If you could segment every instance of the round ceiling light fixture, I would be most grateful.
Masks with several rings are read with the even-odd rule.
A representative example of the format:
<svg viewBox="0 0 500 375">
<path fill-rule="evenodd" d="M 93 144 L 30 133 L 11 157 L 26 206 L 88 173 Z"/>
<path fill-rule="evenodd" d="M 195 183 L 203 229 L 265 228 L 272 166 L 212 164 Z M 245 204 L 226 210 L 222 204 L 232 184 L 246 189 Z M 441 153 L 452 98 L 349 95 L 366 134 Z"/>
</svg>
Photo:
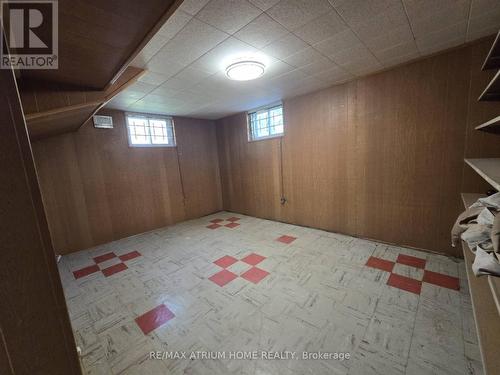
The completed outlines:
<svg viewBox="0 0 500 375">
<path fill-rule="evenodd" d="M 231 64 L 226 67 L 226 74 L 228 78 L 232 80 L 245 81 L 257 79 L 263 75 L 265 71 L 265 66 L 263 63 L 253 60 L 246 60 L 242 61 L 239 61 Z"/>
</svg>

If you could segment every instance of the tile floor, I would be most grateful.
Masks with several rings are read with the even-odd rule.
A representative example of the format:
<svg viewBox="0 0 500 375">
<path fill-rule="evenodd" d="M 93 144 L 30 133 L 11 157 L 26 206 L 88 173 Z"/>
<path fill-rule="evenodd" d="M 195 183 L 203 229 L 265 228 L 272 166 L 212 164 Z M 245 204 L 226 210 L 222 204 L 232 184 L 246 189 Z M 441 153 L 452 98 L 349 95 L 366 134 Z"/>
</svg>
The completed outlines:
<svg viewBox="0 0 500 375">
<path fill-rule="evenodd" d="M 82 350 L 82 363 L 86 374 L 350 374 L 409 374 L 481 374 L 482 370 L 463 261 L 332 233 L 229 213 L 220 213 L 117 241 L 63 257 L 59 266 L 75 337 Z M 294 352 L 299 359 L 231 360 L 228 355 L 251 351 Z M 216 359 L 151 358 L 151 353 L 192 352 L 198 351 L 227 357 Z M 350 353 L 350 359 L 301 359 L 302 352 Z"/>
</svg>

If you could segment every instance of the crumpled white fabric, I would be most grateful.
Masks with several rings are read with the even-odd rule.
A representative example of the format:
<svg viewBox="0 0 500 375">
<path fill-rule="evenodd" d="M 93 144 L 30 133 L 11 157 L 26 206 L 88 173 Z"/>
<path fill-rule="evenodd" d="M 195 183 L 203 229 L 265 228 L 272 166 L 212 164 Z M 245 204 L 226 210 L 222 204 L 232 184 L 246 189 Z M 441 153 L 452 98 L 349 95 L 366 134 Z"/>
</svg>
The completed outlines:
<svg viewBox="0 0 500 375">
<path fill-rule="evenodd" d="M 491 230 L 491 226 L 478 224 L 474 224 L 476 225 L 471 225 L 468 229 L 461 234 L 461 238 L 467 243 L 470 249 L 474 251 L 474 250 L 478 245 L 482 245 L 482 249 L 492 249 L 492 243 L 490 237 Z M 487 245 L 489 241 L 490 245 Z"/>
<path fill-rule="evenodd" d="M 487 197 L 481 198 L 480 198 L 473 204 L 469 207 L 473 207 L 482 206 L 492 208 L 499 210 L 500 208 L 500 192 L 498 192 L 494 194 Z"/>
<path fill-rule="evenodd" d="M 491 275 L 494 276 L 500 276 L 500 264 L 496 257 L 495 257 L 494 253 L 489 253 L 485 251 L 478 246 L 475 253 L 475 259 L 472 266 L 473 273 L 477 276 Z"/>
</svg>

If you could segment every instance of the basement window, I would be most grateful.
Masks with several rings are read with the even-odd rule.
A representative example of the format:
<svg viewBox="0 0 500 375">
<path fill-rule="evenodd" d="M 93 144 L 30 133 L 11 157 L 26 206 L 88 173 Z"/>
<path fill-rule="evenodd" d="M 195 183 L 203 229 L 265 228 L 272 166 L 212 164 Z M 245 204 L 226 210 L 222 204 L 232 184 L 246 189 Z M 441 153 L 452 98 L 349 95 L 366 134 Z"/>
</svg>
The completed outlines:
<svg viewBox="0 0 500 375">
<path fill-rule="evenodd" d="M 279 105 L 275 105 L 248 112 L 248 126 L 249 140 L 251 141 L 276 137 L 282 136 L 284 132 L 283 107 L 281 103 Z"/>
<path fill-rule="evenodd" d="M 173 120 L 171 117 L 163 116 L 154 116 L 128 113 L 126 116 L 129 145 L 133 147 L 175 147 L 175 136 Z"/>
</svg>

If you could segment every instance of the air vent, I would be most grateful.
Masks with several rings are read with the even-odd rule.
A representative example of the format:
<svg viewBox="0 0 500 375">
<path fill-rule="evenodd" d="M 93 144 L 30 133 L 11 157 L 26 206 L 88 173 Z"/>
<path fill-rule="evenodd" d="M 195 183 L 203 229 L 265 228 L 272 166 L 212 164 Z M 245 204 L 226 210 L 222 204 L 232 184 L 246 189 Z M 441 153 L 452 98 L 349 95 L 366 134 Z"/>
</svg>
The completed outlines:
<svg viewBox="0 0 500 375">
<path fill-rule="evenodd" d="M 94 115 L 93 117 L 94 127 L 97 128 L 113 128 L 113 121 L 112 116 Z"/>
</svg>

